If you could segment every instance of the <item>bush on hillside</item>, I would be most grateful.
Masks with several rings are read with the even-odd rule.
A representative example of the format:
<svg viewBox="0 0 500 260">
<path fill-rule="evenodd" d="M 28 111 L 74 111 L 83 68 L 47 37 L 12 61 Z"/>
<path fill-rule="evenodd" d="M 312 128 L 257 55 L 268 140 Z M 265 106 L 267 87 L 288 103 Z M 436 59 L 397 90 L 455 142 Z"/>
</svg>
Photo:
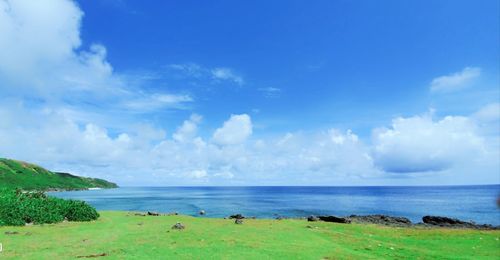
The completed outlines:
<svg viewBox="0 0 500 260">
<path fill-rule="evenodd" d="M 50 197 L 41 192 L 25 192 L 10 190 L 0 190 L 0 225 L 10 225 L 15 226 L 24 225 L 27 223 L 42 224 L 46 224 L 62 222 L 65 218 L 69 221 L 89 221 L 97 219 L 99 215 L 95 209 L 83 201 L 67 200 Z"/>
</svg>

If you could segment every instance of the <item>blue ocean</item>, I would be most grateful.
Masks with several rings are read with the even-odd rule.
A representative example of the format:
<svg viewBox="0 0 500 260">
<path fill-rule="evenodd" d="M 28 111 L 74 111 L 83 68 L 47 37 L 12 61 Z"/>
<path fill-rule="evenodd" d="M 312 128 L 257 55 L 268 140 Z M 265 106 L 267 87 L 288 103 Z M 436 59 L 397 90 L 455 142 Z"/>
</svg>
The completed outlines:
<svg viewBox="0 0 500 260">
<path fill-rule="evenodd" d="M 324 215 L 329 214 L 342 216 L 354 214 L 360 215 L 369 214 L 383 214 L 408 217 L 414 222 L 421 222 L 421 218 L 425 215 L 433 215 L 446 216 L 488 224 L 500 225 L 500 209 L 497 205 L 497 200 L 500 195 L 500 185 L 486 185 L 482 186 L 448 186 L 414 187 L 278 187 L 126 187 L 113 189 L 61 192 L 50 192 L 52 196 L 82 200 L 86 201 L 100 210 L 112 210 L 174 212 L 196 216 L 200 210 L 206 210 L 206 217 L 224 217 L 231 214 L 240 213 L 246 216 L 254 216 L 258 218 L 274 218 L 278 216 L 289 217 L 304 217 L 310 215 Z"/>
</svg>

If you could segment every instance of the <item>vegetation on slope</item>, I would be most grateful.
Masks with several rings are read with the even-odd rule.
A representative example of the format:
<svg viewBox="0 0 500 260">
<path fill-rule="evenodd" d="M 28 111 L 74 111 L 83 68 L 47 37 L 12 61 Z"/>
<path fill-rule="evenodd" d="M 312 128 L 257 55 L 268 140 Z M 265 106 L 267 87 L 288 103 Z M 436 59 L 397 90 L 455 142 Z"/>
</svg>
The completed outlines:
<svg viewBox="0 0 500 260">
<path fill-rule="evenodd" d="M 287 219 L 283 220 L 244 219 L 241 225 L 234 224 L 234 220 L 202 218 L 183 216 L 137 216 L 123 212 L 100 212 L 101 216 L 97 221 L 85 223 L 61 223 L 54 225 L 15 227 L 0 227 L 0 240 L 3 244 L 3 251 L 0 256 L 6 259 L 73 259 L 77 257 L 91 257 L 104 256 L 111 259 L 295 259 L 500 259 L 500 231 L 485 231 L 465 229 L 452 229 L 398 228 L 382 226 L 358 224 L 340 224 Z M 186 228 L 182 230 L 170 229 L 177 222 L 181 222 Z M 15 235 L 9 235 L 4 232 L 19 232 Z"/>
<path fill-rule="evenodd" d="M 38 224 L 57 223 L 65 220 L 70 221 L 87 221 L 96 220 L 99 216 L 96 210 L 85 202 L 74 200 L 66 200 L 47 196 L 42 192 L 24 192 L 20 190 L 2 189 L 0 192 L 0 226 L 23 226 L 28 223 Z"/>
<path fill-rule="evenodd" d="M 116 184 L 100 179 L 75 176 L 67 173 L 62 173 L 52 172 L 41 167 L 30 163 L 15 160 L 0 158 L 0 188 L 4 188 L 30 190 L 46 190 L 57 189 L 72 190 L 92 188 L 117 188 Z"/>
</svg>

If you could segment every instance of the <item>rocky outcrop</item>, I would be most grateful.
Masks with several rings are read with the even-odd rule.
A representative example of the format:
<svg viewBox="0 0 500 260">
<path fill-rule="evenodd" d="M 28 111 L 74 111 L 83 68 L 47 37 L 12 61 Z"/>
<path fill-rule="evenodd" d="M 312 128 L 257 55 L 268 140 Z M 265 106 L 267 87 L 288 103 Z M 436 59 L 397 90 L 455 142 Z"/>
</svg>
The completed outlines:
<svg viewBox="0 0 500 260">
<path fill-rule="evenodd" d="M 332 216 L 318 216 L 319 220 L 327 222 L 339 223 L 346 224 L 350 224 L 351 222 L 352 221 L 348 218 Z"/>
<path fill-rule="evenodd" d="M 312 222 L 319 221 L 319 218 L 313 215 L 312 215 L 308 217 L 307 220 L 307 221 Z"/>
<path fill-rule="evenodd" d="M 320 221 L 328 222 L 339 223 L 347 224 L 351 223 L 351 220 L 347 218 L 332 216 L 316 216 L 312 215 L 307 218 L 307 221 L 311 222 Z"/>
<path fill-rule="evenodd" d="M 235 224 L 243 224 L 243 220 L 241 219 L 236 218 L 235 220 Z"/>
<path fill-rule="evenodd" d="M 460 220 L 458 219 L 439 216 L 424 216 L 422 219 L 423 223 L 430 226 L 448 227 L 451 228 L 462 228 L 483 229 L 498 229 L 498 227 L 493 227 L 492 225 L 482 224 L 477 224 L 473 222 L 469 222 Z"/>
<path fill-rule="evenodd" d="M 384 215 L 366 215 L 360 216 L 356 215 L 352 215 L 348 217 L 352 222 L 359 223 L 377 224 L 381 225 L 394 226 L 411 226 L 412 222 L 407 218 L 403 217 L 396 217 Z"/>
<path fill-rule="evenodd" d="M 244 219 L 245 217 L 241 214 L 237 214 L 229 216 L 229 219 Z"/>
</svg>

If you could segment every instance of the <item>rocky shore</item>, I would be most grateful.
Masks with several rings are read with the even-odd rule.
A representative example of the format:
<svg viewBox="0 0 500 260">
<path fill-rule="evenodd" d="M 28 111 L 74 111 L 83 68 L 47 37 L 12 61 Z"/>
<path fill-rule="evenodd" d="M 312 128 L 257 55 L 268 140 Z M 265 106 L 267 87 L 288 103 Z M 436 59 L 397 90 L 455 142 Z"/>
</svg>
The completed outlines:
<svg viewBox="0 0 500 260">
<path fill-rule="evenodd" d="M 439 216 L 425 216 L 422 218 L 422 222 L 417 223 L 413 223 L 408 218 L 402 217 L 397 217 L 385 215 L 351 215 L 347 217 L 325 216 L 312 216 L 308 217 L 307 221 L 320 221 L 340 223 L 348 224 L 352 223 L 385 225 L 395 227 L 408 227 L 447 228 L 469 229 L 488 230 L 496 230 L 500 229 L 500 226 L 495 226 L 487 224 L 477 224 L 471 221 L 463 221 L 458 219 Z"/>
<path fill-rule="evenodd" d="M 379 214 L 375 214 L 373 215 L 352 215 L 343 217 L 330 215 L 312 215 L 308 217 L 300 217 L 290 218 L 282 216 L 277 216 L 275 220 L 290 219 L 301 219 L 306 220 L 309 222 L 315 222 L 319 221 L 346 224 L 356 223 L 357 224 L 373 224 L 394 227 L 410 227 L 433 228 L 475 229 L 478 230 L 500 230 L 500 226 L 495 226 L 488 224 L 478 224 L 472 221 L 464 221 L 454 218 L 439 216 L 426 216 L 422 217 L 422 222 L 414 223 L 409 219 L 405 217 L 383 215 Z M 126 215 L 143 216 L 167 216 L 178 215 L 178 212 L 166 213 L 148 212 L 137 212 L 129 213 Z M 232 219 L 236 220 L 237 224 L 243 224 L 242 219 L 256 219 L 256 217 L 249 217 L 239 213 L 223 218 L 226 219 Z M 198 215 L 204 216 L 207 213 L 202 209 Z"/>
</svg>

